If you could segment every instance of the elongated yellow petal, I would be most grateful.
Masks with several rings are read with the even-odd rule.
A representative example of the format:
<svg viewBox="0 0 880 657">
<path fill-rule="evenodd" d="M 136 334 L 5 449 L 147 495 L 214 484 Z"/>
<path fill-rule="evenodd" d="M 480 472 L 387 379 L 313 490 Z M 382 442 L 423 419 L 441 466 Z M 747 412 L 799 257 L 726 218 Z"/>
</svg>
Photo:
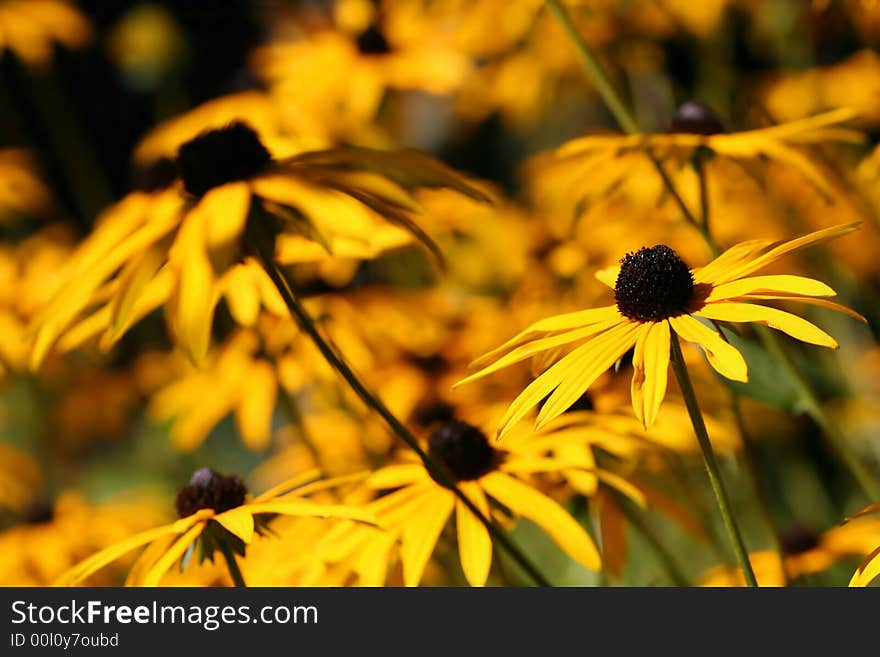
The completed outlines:
<svg viewBox="0 0 880 657">
<path fill-rule="evenodd" d="M 211 510 L 202 510 L 188 517 L 167 525 L 141 532 L 116 543 L 90 556 L 66 572 L 55 582 L 55 586 L 72 586 L 81 582 L 102 568 L 130 551 L 135 549 L 161 537 L 186 532 L 195 524 L 214 514 Z"/>
<path fill-rule="evenodd" d="M 635 343 L 638 333 L 646 329 L 647 325 L 629 322 L 609 330 L 587 344 L 593 347 L 588 351 L 581 353 L 569 365 L 569 372 L 542 407 L 537 419 L 536 428 L 539 430 L 562 413 L 583 395 L 596 379 L 609 368 Z"/>
<path fill-rule="evenodd" d="M 748 381 L 748 372 L 747 365 L 741 353 L 734 347 L 725 341 L 718 333 L 704 325 L 689 315 L 683 315 L 669 319 L 672 329 L 684 340 L 699 344 L 703 349 L 711 366 L 722 375 L 732 380 L 744 382 Z"/>
<path fill-rule="evenodd" d="M 601 561 L 598 551 L 590 536 L 558 503 L 526 484 L 508 475 L 498 472 L 493 472 L 480 479 L 480 484 L 488 494 L 496 499 L 515 513 L 529 519 L 540 527 L 571 557 L 591 570 L 600 570 Z"/>
<path fill-rule="evenodd" d="M 123 269 L 118 278 L 118 289 L 110 304 L 111 323 L 110 328 L 111 335 L 117 336 L 128 324 L 132 317 L 137 303 L 152 280 L 165 261 L 166 256 L 161 247 L 148 249 L 141 256 L 130 261 Z"/>
<path fill-rule="evenodd" d="M 237 323 L 243 326 L 253 326 L 259 314 L 260 306 L 260 295 L 258 286 L 250 268 L 242 264 L 238 264 L 228 271 L 222 278 L 223 293 L 228 303 L 230 312 Z"/>
<path fill-rule="evenodd" d="M 849 583 L 849 587 L 866 587 L 875 579 L 880 576 L 880 547 L 878 547 L 857 569 Z"/>
<path fill-rule="evenodd" d="M 143 580 L 139 584 L 146 587 L 158 586 L 161 579 L 170 568 L 184 553 L 190 544 L 199 537 L 205 526 L 205 521 L 200 521 L 188 530 L 168 549 L 166 553 L 156 561 L 154 565 L 145 572 Z"/>
<path fill-rule="evenodd" d="M 208 191 L 199 202 L 198 210 L 206 215 L 206 247 L 210 255 L 217 255 L 220 260 L 230 265 L 240 250 L 239 243 L 249 211 L 251 195 L 248 185 L 244 181 L 220 186 Z"/>
<path fill-rule="evenodd" d="M 785 295 L 779 294 L 775 295 L 757 294 L 750 294 L 743 298 L 743 300 L 772 300 L 791 301 L 825 308 L 846 314 L 864 323 L 867 323 L 867 319 L 857 312 L 841 304 L 825 299 L 807 298 L 794 295 Z"/>
<path fill-rule="evenodd" d="M 780 243 L 770 243 L 769 248 L 766 252 L 751 259 L 746 260 L 735 266 L 727 268 L 722 275 L 706 281 L 718 285 L 744 277 L 768 265 L 784 256 L 827 241 L 843 236 L 856 230 L 860 226 L 860 222 L 851 223 L 834 226 L 801 236 L 792 240 Z M 711 267 L 712 263 L 705 268 Z"/>
<path fill-rule="evenodd" d="M 736 278 L 736 276 L 729 276 L 728 272 L 733 271 L 745 264 L 750 262 L 778 243 L 767 239 L 757 239 L 740 243 L 729 248 L 712 261 L 703 267 L 693 269 L 692 272 L 695 283 L 699 284 L 706 283 L 719 285 Z"/>
<path fill-rule="evenodd" d="M 303 500 L 290 501 L 282 500 L 248 504 L 247 508 L 251 514 L 263 513 L 293 516 L 348 519 L 370 524 L 377 524 L 377 519 L 374 513 L 367 509 L 346 505 L 318 504 Z"/>
<path fill-rule="evenodd" d="M 199 245 L 194 245 L 181 264 L 172 321 L 175 332 L 182 346 L 192 361 L 197 364 L 203 361 L 209 349 L 214 306 L 216 299 L 214 274 L 206 253 Z"/>
<path fill-rule="evenodd" d="M 755 322 L 780 330 L 797 339 L 809 343 L 836 349 L 839 345 L 832 337 L 811 323 L 797 316 L 787 312 L 761 305 L 733 302 L 720 302 L 709 304 L 694 314 L 719 321 L 740 322 Z"/>
<path fill-rule="evenodd" d="M 441 531 L 449 519 L 455 504 L 455 498 L 449 491 L 435 486 L 426 492 L 416 510 L 405 524 L 401 536 L 402 543 L 400 551 L 405 586 L 416 586 L 420 582 L 426 565 L 435 547 Z"/>
<path fill-rule="evenodd" d="M 267 447 L 271 436 L 272 422 L 272 417 L 277 397 L 278 389 L 277 379 L 273 368 L 267 361 L 257 361 L 248 369 L 244 378 L 240 383 L 244 388 L 245 392 L 236 411 L 236 422 L 244 444 L 251 449 L 260 450 Z"/>
<path fill-rule="evenodd" d="M 670 330 L 668 322 L 664 321 L 649 325 L 649 330 L 641 335 L 637 341 L 633 359 L 634 372 L 631 385 L 632 402 L 635 413 L 646 429 L 652 426 L 658 413 L 666 392 L 670 349 Z"/>
<path fill-rule="evenodd" d="M 812 297 L 836 296 L 836 291 L 820 281 L 804 277 L 791 275 L 769 275 L 743 278 L 722 285 L 714 286 L 711 292 L 705 300 L 706 303 L 749 295 L 783 294 L 788 295 L 800 295 Z"/>
<path fill-rule="evenodd" d="M 621 317 L 615 306 L 607 306 L 599 308 L 573 312 L 546 318 L 533 324 L 500 346 L 476 360 L 468 366 L 472 369 L 482 368 L 516 347 L 546 333 L 572 330 L 608 320 Z"/>
<path fill-rule="evenodd" d="M 241 506 L 226 511 L 215 516 L 214 519 L 230 532 L 238 537 L 246 544 L 250 543 L 254 534 L 254 525 L 253 512 L 246 506 Z"/>
<path fill-rule="evenodd" d="M 492 555 L 492 543 L 488 531 L 480 521 L 460 500 L 456 500 L 456 522 L 459 553 L 463 571 L 468 582 L 471 586 L 480 587 L 485 585 L 491 567 Z M 489 506 L 481 487 L 471 482 L 462 482 L 461 489 L 470 498 L 486 517 L 489 517 Z"/>
<path fill-rule="evenodd" d="M 412 463 L 410 464 L 399 464 L 387 466 L 382 468 L 370 476 L 365 483 L 369 487 L 377 490 L 397 488 L 424 479 L 427 475 L 425 468 L 421 463 Z"/>
<path fill-rule="evenodd" d="M 488 375 L 544 351 L 549 350 L 596 335 L 612 327 L 619 321 L 615 318 L 597 323 L 590 326 L 535 340 L 515 348 L 501 358 L 477 372 L 455 383 L 453 387 L 457 387 Z"/>
</svg>

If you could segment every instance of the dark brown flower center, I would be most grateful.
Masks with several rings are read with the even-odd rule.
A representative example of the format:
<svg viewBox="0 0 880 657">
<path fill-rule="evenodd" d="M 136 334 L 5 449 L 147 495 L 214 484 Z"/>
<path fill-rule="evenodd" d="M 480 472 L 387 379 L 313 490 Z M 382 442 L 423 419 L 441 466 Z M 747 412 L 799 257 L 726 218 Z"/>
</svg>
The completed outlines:
<svg viewBox="0 0 880 657">
<path fill-rule="evenodd" d="M 460 421 L 450 421 L 438 429 L 429 439 L 429 455 L 445 465 L 458 482 L 477 479 L 495 469 L 500 461 L 500 453 L 491 446 L 486 436 L 477 428 Z"/>
<path fill-rule="evenodd" d="M 133 187 L 139 191 L 154 192 L 169 188 L 179 175 L 177 164 L 173 159 L 167 157 L 163 157 L 158 160 L 149 166 L 136 169 L 133 176 Z"/>
<path fill-rule="evenodd" d="M 667 133 L 682 133 L 706 135 L 711 135 L 725 132 L 724 124 L 718 114 L 708 106 L 697 101 L 688 101 L 681 105 L 673 116 L 667 129 Z"/>
<path fill-rule="evenodd" d="M 813 549 L 819 545 L 819 536 L 809 528 L 802 525 L 795 525 L 781 532 L 780 539 L 782 550 L 787 555 L 794 555 L 803 553 Z"/>
<path fill-rule="evenodd" d="M 30 503 L 22 515 L 21 521 L 28 524 L 37 525 L 49 522 L 54 519 L 54 509 L 52 503 L 45 499 L 37 499 Z"/>
<path fill-rule="evenodd" d="M 244 503 L 247 490 L 241 478 L 235 475 L 224 476 L 208 468 L 201 468 L 194 473 L 188 485 L 181 488 L 176 499 L 176 506 L 179 517 L 184 518 L 201 509 L 209 508 L 218 513 L 240 506 Z"/>
<path fill-rule="evenodd" d="M 230 182 L 249 179 L 262 171 L 271 161 L 271 155 L 252 128 L 243 122 L 235 122 L 225 127 L 205 132 L 180 146 L 177 158 L 177 163 L 186 191 L 199 198 L 211 189 Z"/>
<path fill-rule="evenodd" d="M 659 321 L 685 313 L 688 305 L 692 300 L 694 289 L 693 277 L 687 266 L 674 250 L 664 244 L 651 247 L 643 247 L 636 252 L 627 254 L 621 261 L 621 268 L 615 284 L 615 298 L 618 309 L 623 315 L 637 322 Z"/>
<path fill-rule="evenodd" d="M 356 44 L 360 53 L 364 55 L 382 55 L 390 53 L 391 49 L 389 44 L 381 30 L 374 24 L 367 29 L 359 34 L 356 40 Z"/>
</svg>

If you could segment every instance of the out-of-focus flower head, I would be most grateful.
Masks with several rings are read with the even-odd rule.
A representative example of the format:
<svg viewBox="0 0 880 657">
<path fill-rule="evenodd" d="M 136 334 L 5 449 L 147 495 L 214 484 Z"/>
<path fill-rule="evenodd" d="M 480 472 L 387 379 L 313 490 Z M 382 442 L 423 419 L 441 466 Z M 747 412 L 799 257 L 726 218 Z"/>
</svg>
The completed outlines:
<svg viewBox="0 0 880 657">
<path fill-rule="evenodd" d="M 183 36 L 171 13 L 160 5 L 150 2 L 145 2 L 137 5 L 125 14 L 113 27 L 107 37 L 106 47 L 109 55 L 115 61 L 135 88 L 152 88 L 167 74 L 177 58 L 181 57 L 184 47 Z"/>
<path fill-rule="evenodd" d="M 0 532 L 0 548 L 4 557 L 0 562 L 0 584 L 7 586 L 49 586 L 66 570 L 85 557 L 164 519 L 160 507 L 151 500 L 134 501 L 124 498 L 91 505 L 79 492 L 70 490 L 61 493 L 53 503 L 41 501 L 36 497 L 23 511 L 18 523 Z M 117 584 L 120 570 L 112 569 L 88 581 L 96 586 Z"/>
<path fill-rule="evenodd" d="M 56 43 L 71 49 L 81 48 L 90 42 L 92 35 L 92 29 L 87 19 L 67 0 L 3 0 L 0 4 L 0 52 L 9 51 L 29 66 L 44 67 L 50 64 L 53 54 L 53 47 Z"/>
<path fill-rule="evenodd" d="M 0 224 L 7 224 L 23 217 L 41 217 L 46 215 L 51 207 L 52 194 L 39 175 L 34 158 L 26 151 L 18 149 L 1 149 L 0 154 Z"/>
<path fill-rule="evenodd" d="M 254 497 L 250 496 L 242 479 L 236 475 L 223 475 L 208 468 L 201 468 L 194 473 L 189 483 L 180 489 L 176 498 L 176 507 L 180 520 L 130 536 L 88 557 L 62 574 L 56 582 L 60 585 L 74 585 L 82 582 L 114 561 L 140 547 L 147 546 L 131 568 L 125 583 L 129 585 L 154 586 L 159 584 L 166 573 L 180 559 L 183 569 L 198 551 L 198 561 L 213 560 L 215 553 L 219 551 L 234 559 L 234 554 L 245 555 L 247 547 L 257 535 L 265 533 L 272 519 L 278 516 L 337 518 L 373 523 L 374 515 L 350 506 L 314 503 L 306 496 L 313 491 L 316 473 L 309 472 Z"/>
</svg>

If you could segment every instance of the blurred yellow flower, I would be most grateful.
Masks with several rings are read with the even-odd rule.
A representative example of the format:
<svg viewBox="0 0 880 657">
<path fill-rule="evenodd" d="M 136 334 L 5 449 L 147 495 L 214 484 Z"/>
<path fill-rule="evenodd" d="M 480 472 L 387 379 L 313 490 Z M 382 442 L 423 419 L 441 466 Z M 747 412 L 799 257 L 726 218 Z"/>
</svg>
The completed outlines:
<svg viewBox="0 0 880 657">
<path fill-rule="evenodd" d="M 81 48 L 91 40 L 92 32 L 89 22 L 73 5 L 65 0 L 3 0 L 0 4 L 0 51 L 9 50 L 28 65 L 38 67 L 47 65 L 51 62 L 53 45 L 57 43 L 71 49 Z"/>
<path fill-rule="evenodd" d="M 199 560 L 212 559 L 216 550 L 223 553 L 230 568 L 234 568 L 235 553 L 243 555 L 255 535 L 264 532 L 271 518 L 279 516 L 314 517 L 351 519 L 371 523 L 375 517 L 369 512 L 348 506 L 314 503 L 305 497 L 309 492 L 309 481 L 314 481 L 315 473 L 309 473 L 275 487 L 249 500 L 247 490 L 241 479 L 234 475 L 224 476 L 205 467 L 196 471 L 189 483 L 177 494 L 176 505 L 180 520 L 130 536 L 90 556 L 66 572 L 56 581 L 56 585 L 71 586 L 79 583 L 117 559 L 137 548 L 147 546 L 130 570 L 125 584 L 135 586 L 157 586 L 175 562 L 183 557 L 183 568 L 196 550 L 200 550 Z"/>
<path fill-rule="evenodd" d="M 16 219 L 24 217 L 42 216 L 48 213 L 51 206 L 52 193 L 38 175 L 35 161 L 29 152 L 19 149 L 0 149 L 0 224 L 10 223 Z"/>
</svg>

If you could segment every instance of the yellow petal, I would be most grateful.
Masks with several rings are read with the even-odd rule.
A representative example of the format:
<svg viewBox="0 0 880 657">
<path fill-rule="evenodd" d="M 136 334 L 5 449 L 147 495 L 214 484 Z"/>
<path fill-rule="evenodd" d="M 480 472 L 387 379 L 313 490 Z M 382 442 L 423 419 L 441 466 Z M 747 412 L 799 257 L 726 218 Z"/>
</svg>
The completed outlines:
<svg viewBox="0 0 880 657">
<path fill-rule="evenodd" d="M 215 300 L 214 277 L 212 267 L 204 250 L 198 246 L 194 246 L 181 264 L 178 285 L 174 307 L 173 326 L 178 339 L 192 361 L 197 364 L 201 363 L 208 352 Z"/>
<path fill-rule="evenodd" d="M 515 513 L 529 519 L 539 526 L 571 557 L 591 570 L 599 570 L 601 563 L 598 551 L 590 536 L 558 503 L 519 480 L 499 472 L 493 472 L 480 479 L 480 483 L 486 492 Z"/>
<path fill-rule="evenodd" d="M 271 436 L 272 418 L 278 391 L 277 381 L 273 367 L 267 361 L 256 361 L 248 369 L 244 378 L 240 383 L 243 388 L 243 395 L 236 412 L 236 422 L 244 444 L 249 448 L 255 450 L 260 450 L 267 447 Z"/>
<path fill-rule="evenodd" d="M 831 348 L 838 348 L 838 343 L 832 337 L 808 321 L 789 313 L 774 308 L 753 304 L 730 302 L 719 302 L 704 306 L 696 315 L 720 321 L 739 322 L 754 322 L 778 329 L 799 340 L 810 343 Z"/>
<path fill-rule="evenodd" d="M 705 300 L 706 303 L 749 295 L 771 295 L 775 294 L 800 295 L 812 297 L 835 296 L 836 292 L 825 284 L 819 281 L 805 277 L 790 275 L 769 275 L 743 278 L 722 285 L 714 286 L 711 292 Z"/>
<path fill-rule="evenodd" d="M 417 586 L 421 579 L 426 565 L 435 547 L 441 531 L 448 521 L 455 504 L 455 498 L 449 491 L 435 486 L 428 490 L 415 511 L 404 526 L 401 536 L 402 545 L 400 550 L 405 586 Z"/>
<path fill-rule="evenodd" d="M 460 386 L 526 359 L 540 352 L 549 350 L 596 335 L 614 326 L 619 321 L 616 317 L 612 319 L 597 323 L 590 326 L 535 340 L 515 348 L 511 351 L 483 369 L 455 383 L 454 387 Z"/>
<path fill-rule="evenodd" d="M 183 533 L 204 518 L 214 513 L 207 510 L 203 510 L 192 515 L 173 523 L 139 533 L 116 543 L 92 555 L 75 566 L 62 575 L 56 582 L 55 586 L 72 586 L 84 580 L 108 564 L 134 549 L 164 536 Z"/>
<path fill-rule="evenodd" d="M 367 509 L 346 505 L 320 504 L 314 503 L 304 500 L 293 501 L 277 500 L 275 501 L 254 503 L 246 505 L 248 510 L 251 514 L 265 513 L 301 517 L 313 517 L 355 520 L 369 524 L 377 524 L 376 515 Z"/>
<path fill-rule="evenodd" d="M 599 308 L 573 312 L 546 318 L 533 324 L 500 346 L 471 363 L 469 367 L 473 369 L 480 368 L 495 360 L 512 349 L 545 333 L 571 330 L 580 328 L 617 317 L 621 317 L 615 306 L 607 306 Z"/>
<path fill-rule="evenodd" d="M 427 475 L 425 468 L 421 463 L 413 463 L 409 464 L 401 464 L 386 466 L 377 471 L 369 477 L 365 483 L 369 487 L 376 490 L 396 488 L 410 484 L 425 478 Z"/>
<path fill-rule="evenodd" d="M 456 500 L 456 522 L 459 552 L 462 568 L 468 583 L 472 586 L 477 587 L 484 586 L 491 568 L 492 554 L 492 545 L 490 536 L 487 529 L 480 521 L 461 501 Z M 489 518 L 489 506 L 482 489 L 477 485 L 470 482 L 462 482 L 461 489 L 475 504 L 485 516 Z"/>
<path fill-rule="evenodd" d="M 592 348 L 579 353 L 577 349 L 570 355 L 569 372 L 542 407 L 537 419 L 536 428 L 539 430 L 570 407 L 592 384 L 597 378 L 614 364 L 635 342 L 637 334 L 644 329 L 645 325 L 632 322 L 628 322 L 609 330 L 587 344 Z"/>
<path fill-rule="evenodd" d="M 174 563 L 181 557 L 192 542 L 198 538 L 205 526 L 205 522 L 203 521 L 196 524 L 183 534 L 151 568 L 147 570 L 142 581 L 139 585 L 147 587 L 158 586 L 161 579 Z"/>
<path fill-rule="evenodd" d="M 245 544 L 249 544 L 253 538 L 254 530 L 254 524 L 253 513 L 248 506 L 241 506 L 226 511 L 215 516 L 214 519 L 230 532 L 240 538 Z"/>
<path fill-rule="evenodd" d="M 216 260 L 227 266 L 237 259 L 240 248 L 240 239 L 245 227 L 250 205 L 250 191 L 246 183 L 240 182 L 220 186 L 207 192 L 198 204 L 198 211 L 206 215 L 206 247 L 209 254 Z"/>
<path fill-rule="evenodd" d="M 683 315 L 669 319 L 672 329 L 684 340 L 698 344 L 702 347 L 711 366 L 719 373 L 732 380 L 744 382 L 748 381 L 748 372 L 747 365 L 742 355 L 737 349 L 727 342 L 715 331 L 707 327 L 689 315 Z"/>
<path fill-rule="evenodd" d="M 648 325 L 649 330 L 641 335 L 636 343 L 633 361 L 634 372 L 631 385 L 632 402 L 635 413 L 646 429 L 653 425 L 665 395 L 666 390 L 670 349 L 670 331 L 668 322 L 663 321 Z"/>
<path fill-rule="evenodd" d="M 850 587 L 866 587 L 875 579 L 880 576 L 880 547 L 877 548 L 859 567 L 854 574 L 849 584 Z"/>
</svg>

